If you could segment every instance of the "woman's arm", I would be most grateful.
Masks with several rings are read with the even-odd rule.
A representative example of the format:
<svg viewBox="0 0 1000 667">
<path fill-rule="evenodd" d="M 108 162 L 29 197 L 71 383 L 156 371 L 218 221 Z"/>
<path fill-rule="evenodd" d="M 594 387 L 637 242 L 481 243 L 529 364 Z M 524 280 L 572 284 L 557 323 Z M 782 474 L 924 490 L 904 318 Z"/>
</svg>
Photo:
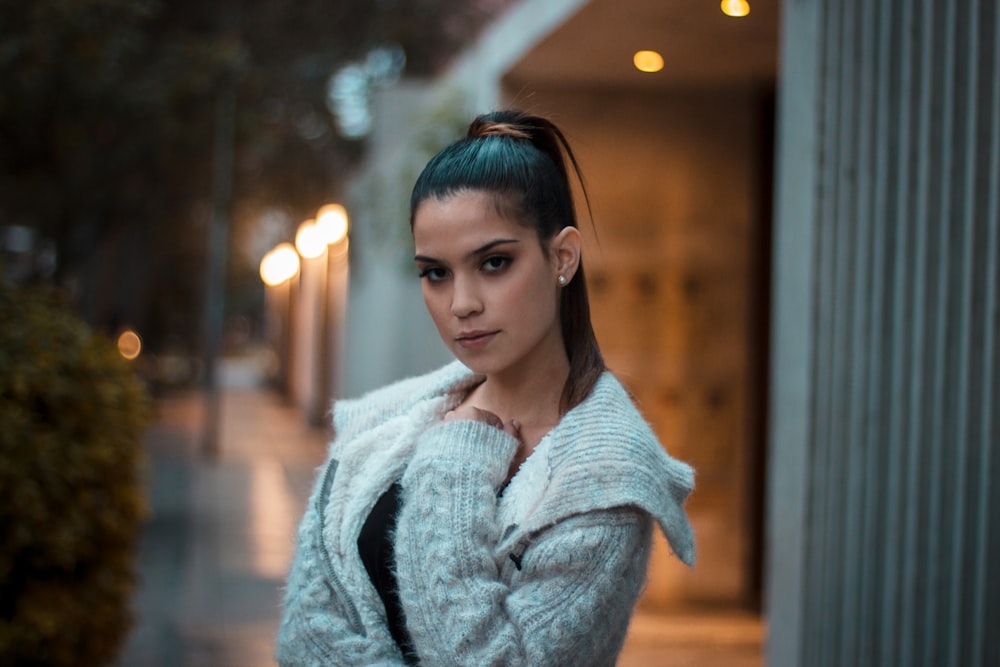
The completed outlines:
<svg viewBox="0 0 1000 667">
<path fill-rule="evenodd" d="M 396 535 L 398 581 L 408 627 L 423 665 L 612 665 L 622 643 L 631 613 L 643 583 L 650 545 L 651 520 L 641 511 L 625 508 L 580 514 L 536 534 L 522 555 L 509 585 L 502 579 L 493 553 L 500 537 L 495 516 L 497 495 L 517 446 L 517 439 L 485 423 L 455 420 L 426 431 L 403 480 L 404 500 Z"/>
<path fill-rule="evenodd" d="M 337 466 L 336 460 L 330 460 L 317 484 L 299 527 L 297 546 L 285 593 L 283 613 L 279 629 L 275 656 L 281 667 L 319 667 L 365 665 L 404 665 L 402 657 L 386 633 L 373 638 L 364 628 L 354 601 L 335 571 L 322 539 L 323 511 Z"/>
</svg>

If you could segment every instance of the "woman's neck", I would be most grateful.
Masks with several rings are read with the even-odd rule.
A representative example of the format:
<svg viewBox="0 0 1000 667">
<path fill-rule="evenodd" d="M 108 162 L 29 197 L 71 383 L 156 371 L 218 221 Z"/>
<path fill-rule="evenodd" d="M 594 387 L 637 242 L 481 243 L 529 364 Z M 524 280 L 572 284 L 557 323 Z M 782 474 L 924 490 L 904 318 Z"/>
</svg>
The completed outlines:
<svg viewBox="0 0 1000 667">
<path fill-rule="evenodd" d="M 477 407 L 493 412 L 505 422 L 516 420 L 525 428 L 532 430 L 544 429 L 543 433 L 559 422 L 562 393 L 569 373 L 569 362 L 563 357 L 547 364 L 545 368 L 535 368 L 526 373 L 514 373 L 490 375 L 471 392 L 467 400 Z"/>
</svg>

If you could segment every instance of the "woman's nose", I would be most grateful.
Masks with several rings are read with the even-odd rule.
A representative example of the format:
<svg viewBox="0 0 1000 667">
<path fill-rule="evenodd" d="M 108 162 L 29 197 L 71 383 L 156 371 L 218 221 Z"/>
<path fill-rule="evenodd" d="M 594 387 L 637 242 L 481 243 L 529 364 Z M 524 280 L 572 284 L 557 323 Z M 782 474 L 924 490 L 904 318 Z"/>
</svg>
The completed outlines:
<svg viewBox="0 0 1000 667">
<path fill-rule="evenodd" d="M 455 279 L 454 286 L 454 290 L 452 298 L 452 314 L 459 318 L 466 318 L 482 311 L 482 301 L 475 286 L 471 280 Z"/>
</svg>

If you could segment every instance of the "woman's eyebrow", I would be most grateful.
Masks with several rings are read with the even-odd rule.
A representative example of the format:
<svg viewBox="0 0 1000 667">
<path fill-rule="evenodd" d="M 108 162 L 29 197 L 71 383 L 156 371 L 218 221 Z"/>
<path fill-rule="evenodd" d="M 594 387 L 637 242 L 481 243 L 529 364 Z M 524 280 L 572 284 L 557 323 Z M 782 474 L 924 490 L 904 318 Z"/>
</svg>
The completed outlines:
<svg viewBox="0 0 1000 667">
<path fill-rule="evenodd" d="M 472 258 L 490 251 L 491 250 L 498 246 L 506 244 L 519 243 L 519 239 L 498 239 L 488 243 L 473 251 L 467 254 L 467 258 Z"/>
<path fill-rule="evenodd" d="M 486 253 L 498 246 L 502 245 L 519 243 L 519 239 L 498 239 L 489 242 L 471 252 L 467 253 L 466 258 L 473 258 Z M 431 264 L 443 264 L 443 261 L 424 255 L 417 255 L 414 256 L 414 261 Z"/>
</svg>

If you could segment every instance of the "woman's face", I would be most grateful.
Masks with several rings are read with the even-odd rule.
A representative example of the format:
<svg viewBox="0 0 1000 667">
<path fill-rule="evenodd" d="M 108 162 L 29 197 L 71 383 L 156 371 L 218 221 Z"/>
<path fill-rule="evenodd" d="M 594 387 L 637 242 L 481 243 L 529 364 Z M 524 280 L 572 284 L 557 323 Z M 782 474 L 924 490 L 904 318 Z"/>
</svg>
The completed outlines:
<svg viewBox="0 0 1000 667">
<path fill-rule="evenodd" d="M 530 372 L 550 365 L 554 355 L 565 355 L 559 321 L 559 252 L 550 256 L 544 252 L 533 228 L 508 219 L 498 212 L 493 195 L 480 191 L 461 191 L 444 199 L 430 198 L 419 203 L 414 216 L 413 229 L 417 264 L 426 306 L 445 344 L 458 359 L 475 372 L 490 375 Z"/>
</svg>

